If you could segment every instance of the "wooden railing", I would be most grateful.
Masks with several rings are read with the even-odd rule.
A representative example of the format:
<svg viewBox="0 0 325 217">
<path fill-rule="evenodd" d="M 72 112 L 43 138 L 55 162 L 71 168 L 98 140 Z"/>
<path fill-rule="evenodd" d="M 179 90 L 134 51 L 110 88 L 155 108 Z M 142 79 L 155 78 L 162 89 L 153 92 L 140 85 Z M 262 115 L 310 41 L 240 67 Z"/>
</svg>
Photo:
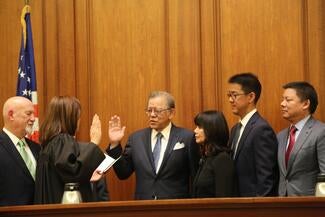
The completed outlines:
<svg viewBox="0 0 325 217">
<path fill-rule="evenodd" d="M 117 217 L 132 217 L 153 217 L 157 216 L 176 217 L 207 217 L 211 216 L 224 217 L 306 217 L 325 217 L 325 198 L 309 197 L 283 198 L 273 198 L 241 198 L 197 199 L 171 200 L 160 200 L 156 201 L 152 200 L 144 201 L 120 201 L 93 203 L 85 203 L 69 205 L 56 204 L 46 205 L 40 205 L 0 207 L 0 216 L 31 216 L 36 217 L 40 216 L 51 217 L 70 217 L 74 216 L 83 217 L 100 217 L 104 216 Z"/>
</svg>

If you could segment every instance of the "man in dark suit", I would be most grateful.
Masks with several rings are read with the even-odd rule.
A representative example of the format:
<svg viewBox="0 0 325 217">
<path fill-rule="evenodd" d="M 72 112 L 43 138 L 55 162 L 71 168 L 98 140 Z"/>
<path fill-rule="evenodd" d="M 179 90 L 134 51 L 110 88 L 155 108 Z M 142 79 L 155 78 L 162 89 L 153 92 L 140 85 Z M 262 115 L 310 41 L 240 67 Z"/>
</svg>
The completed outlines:
<svg viewBox="0 0 325 217">
<path fill-rule="evenodd" d="M 17 96 L 10 98 L 4 103 L 3 110 L 4 127 L 0 134 L 0 204 L 1 206 L 33 204 L 34 196 L 34 182 L 36 167 L 36 161 L 40 149 L 39 145 L 26 138 L 25 139 L 26 134 L 31 132 L 35 120 L 34 113 L 34 108 L 32 102 L 26 98 Z"/>
<path fill-rule="evenodd" d="M 121 127 L 120 118 L 114 115 L 109 123 L 109 131 L 110 145 L 107 150 L 108 154 L 115 158 L 119 157 L 122 153 L 122 158 L 114 164 L 114 169 L 117 175 L 121 179 L 127 179 L 134 171 L 136 175 L 136 184 L 135 199 L 159 199 L 186 198 L 190 196 L 190 179 L 194 177 L 198 166 L 199 155 L 198 146 L 195 142 L 193 132 L 176 126 L 171 121 L 175 112 L 175 104 L 174 99 L 169 93 L 161 91 L 156 91 L 149 95 L 147 108 L 145 111 L 149 120 L 149 127 L 138 131 L 130 135 L 123 153 L 120 142 L 124 134 L 125 127 Z"/>
<path fill-rule="evenodd" d="M 318 99 L 317 94 L 313 86 L 306 82 L 292 82 L 283 86 L 284 90 L 283 97 L 281 104 L 282 117 L 290 122 L 290 127 L 283 130 L 277 136 L 279 142 L 278 157 L 278 161 L 280 172 L 279 195 L 282 196 L 308 196 L 315 194 L 315 186 L 318 173 L 325 173 L 325 124 L 313 118 L 312 115 L 316 110 L 318 103 Z"/>
<path fill-rule="evenodd" d="M 260 115 L 256 109 L 256 104 L 260 96 L 261 90 L 261 85 L 257 77 L 250 73 L 242 73 L 232 76 L 229 80 L 229 85 L 228 96 L 233 114 L 239 116 L 240 120 L 232 129 L 229 144 L 232 148 L 232 156 L 234 160 L 238 181 L 237 180 L 239 196 L 244 197 L 267 196 L 272 196 L 277 195 L 278 179 L 277 152 L 278 143 L 277 142 L 276 135 L 270 125 Z"/>
</svg>

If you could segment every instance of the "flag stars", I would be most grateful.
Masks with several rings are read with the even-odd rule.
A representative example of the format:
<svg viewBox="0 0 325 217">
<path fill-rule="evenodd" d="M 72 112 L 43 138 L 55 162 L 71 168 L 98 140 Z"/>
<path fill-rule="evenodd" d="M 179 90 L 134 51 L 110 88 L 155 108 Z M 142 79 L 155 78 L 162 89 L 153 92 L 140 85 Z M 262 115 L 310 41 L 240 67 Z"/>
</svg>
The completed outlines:
<svg viewBox="0 0 325 217">
<path fill-rule="evenodd" d="M 20 74 L 20 77 L 23 78 L 25 77 L 23 76 L 27 75 L 22 71 Z"/>
<path fill-rule="evenodd" d="M 30 83 L 31 81 L 30 77 L 27 77 L 27 82 Z"/>
<path fill-rule="evenodd" d="M 22 91 L 23 96 L 27 96 L 28 92 L 26 89 Z"/>
<path fill-rule="evenodd" d="M 19 67 L 18 70 L 18 74 L 22 73 L 21 72 L 21 67 Z"/>
<path fill-rule="evenodd" d="M 32 91 L 30 90 L 25 89 L 22 91 L 22 95 L 25 96 L 31 96 L 32 95 Z"/>
</svg>

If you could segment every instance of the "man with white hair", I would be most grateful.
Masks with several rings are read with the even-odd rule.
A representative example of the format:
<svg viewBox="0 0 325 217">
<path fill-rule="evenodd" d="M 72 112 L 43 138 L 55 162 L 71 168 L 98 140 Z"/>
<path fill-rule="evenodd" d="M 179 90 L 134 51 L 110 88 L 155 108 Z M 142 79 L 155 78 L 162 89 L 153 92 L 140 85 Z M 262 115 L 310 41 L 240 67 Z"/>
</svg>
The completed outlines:
<svg viewBox="0 0 325 217">
<path fill-rule="evenodd" d="M 26 98 L 17 96 L 7 99 L 3 106 L 3 116 L 4 126 L 0 134 L 0 206 L 21 205 L 33 204 L 35 179 L 36 163 L 40 149 L 40 146 L 25 137 L 28 133 L 32 132 L 32 128 L 35 120 L 33 103 Z"/>
</svg>

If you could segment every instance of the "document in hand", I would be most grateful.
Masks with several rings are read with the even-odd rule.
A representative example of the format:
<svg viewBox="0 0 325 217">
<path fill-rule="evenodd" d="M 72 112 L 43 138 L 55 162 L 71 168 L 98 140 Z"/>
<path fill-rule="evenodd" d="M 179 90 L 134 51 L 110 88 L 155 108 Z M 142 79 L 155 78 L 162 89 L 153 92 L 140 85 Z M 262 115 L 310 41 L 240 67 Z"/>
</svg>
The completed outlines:
<svg viewBox="0 0 325 217">
<path fill-rule="evenodd" d="M 105 153 L 105 158 L 102 162 L 97 168 L 96 171 L 98 171 L 100 173 L 104 173 L 110 168 L 114 165 L 113 164 L 121 158 L 121 155 L 119 158 L 115 159 L 106 154 Z"/>
</svg>

